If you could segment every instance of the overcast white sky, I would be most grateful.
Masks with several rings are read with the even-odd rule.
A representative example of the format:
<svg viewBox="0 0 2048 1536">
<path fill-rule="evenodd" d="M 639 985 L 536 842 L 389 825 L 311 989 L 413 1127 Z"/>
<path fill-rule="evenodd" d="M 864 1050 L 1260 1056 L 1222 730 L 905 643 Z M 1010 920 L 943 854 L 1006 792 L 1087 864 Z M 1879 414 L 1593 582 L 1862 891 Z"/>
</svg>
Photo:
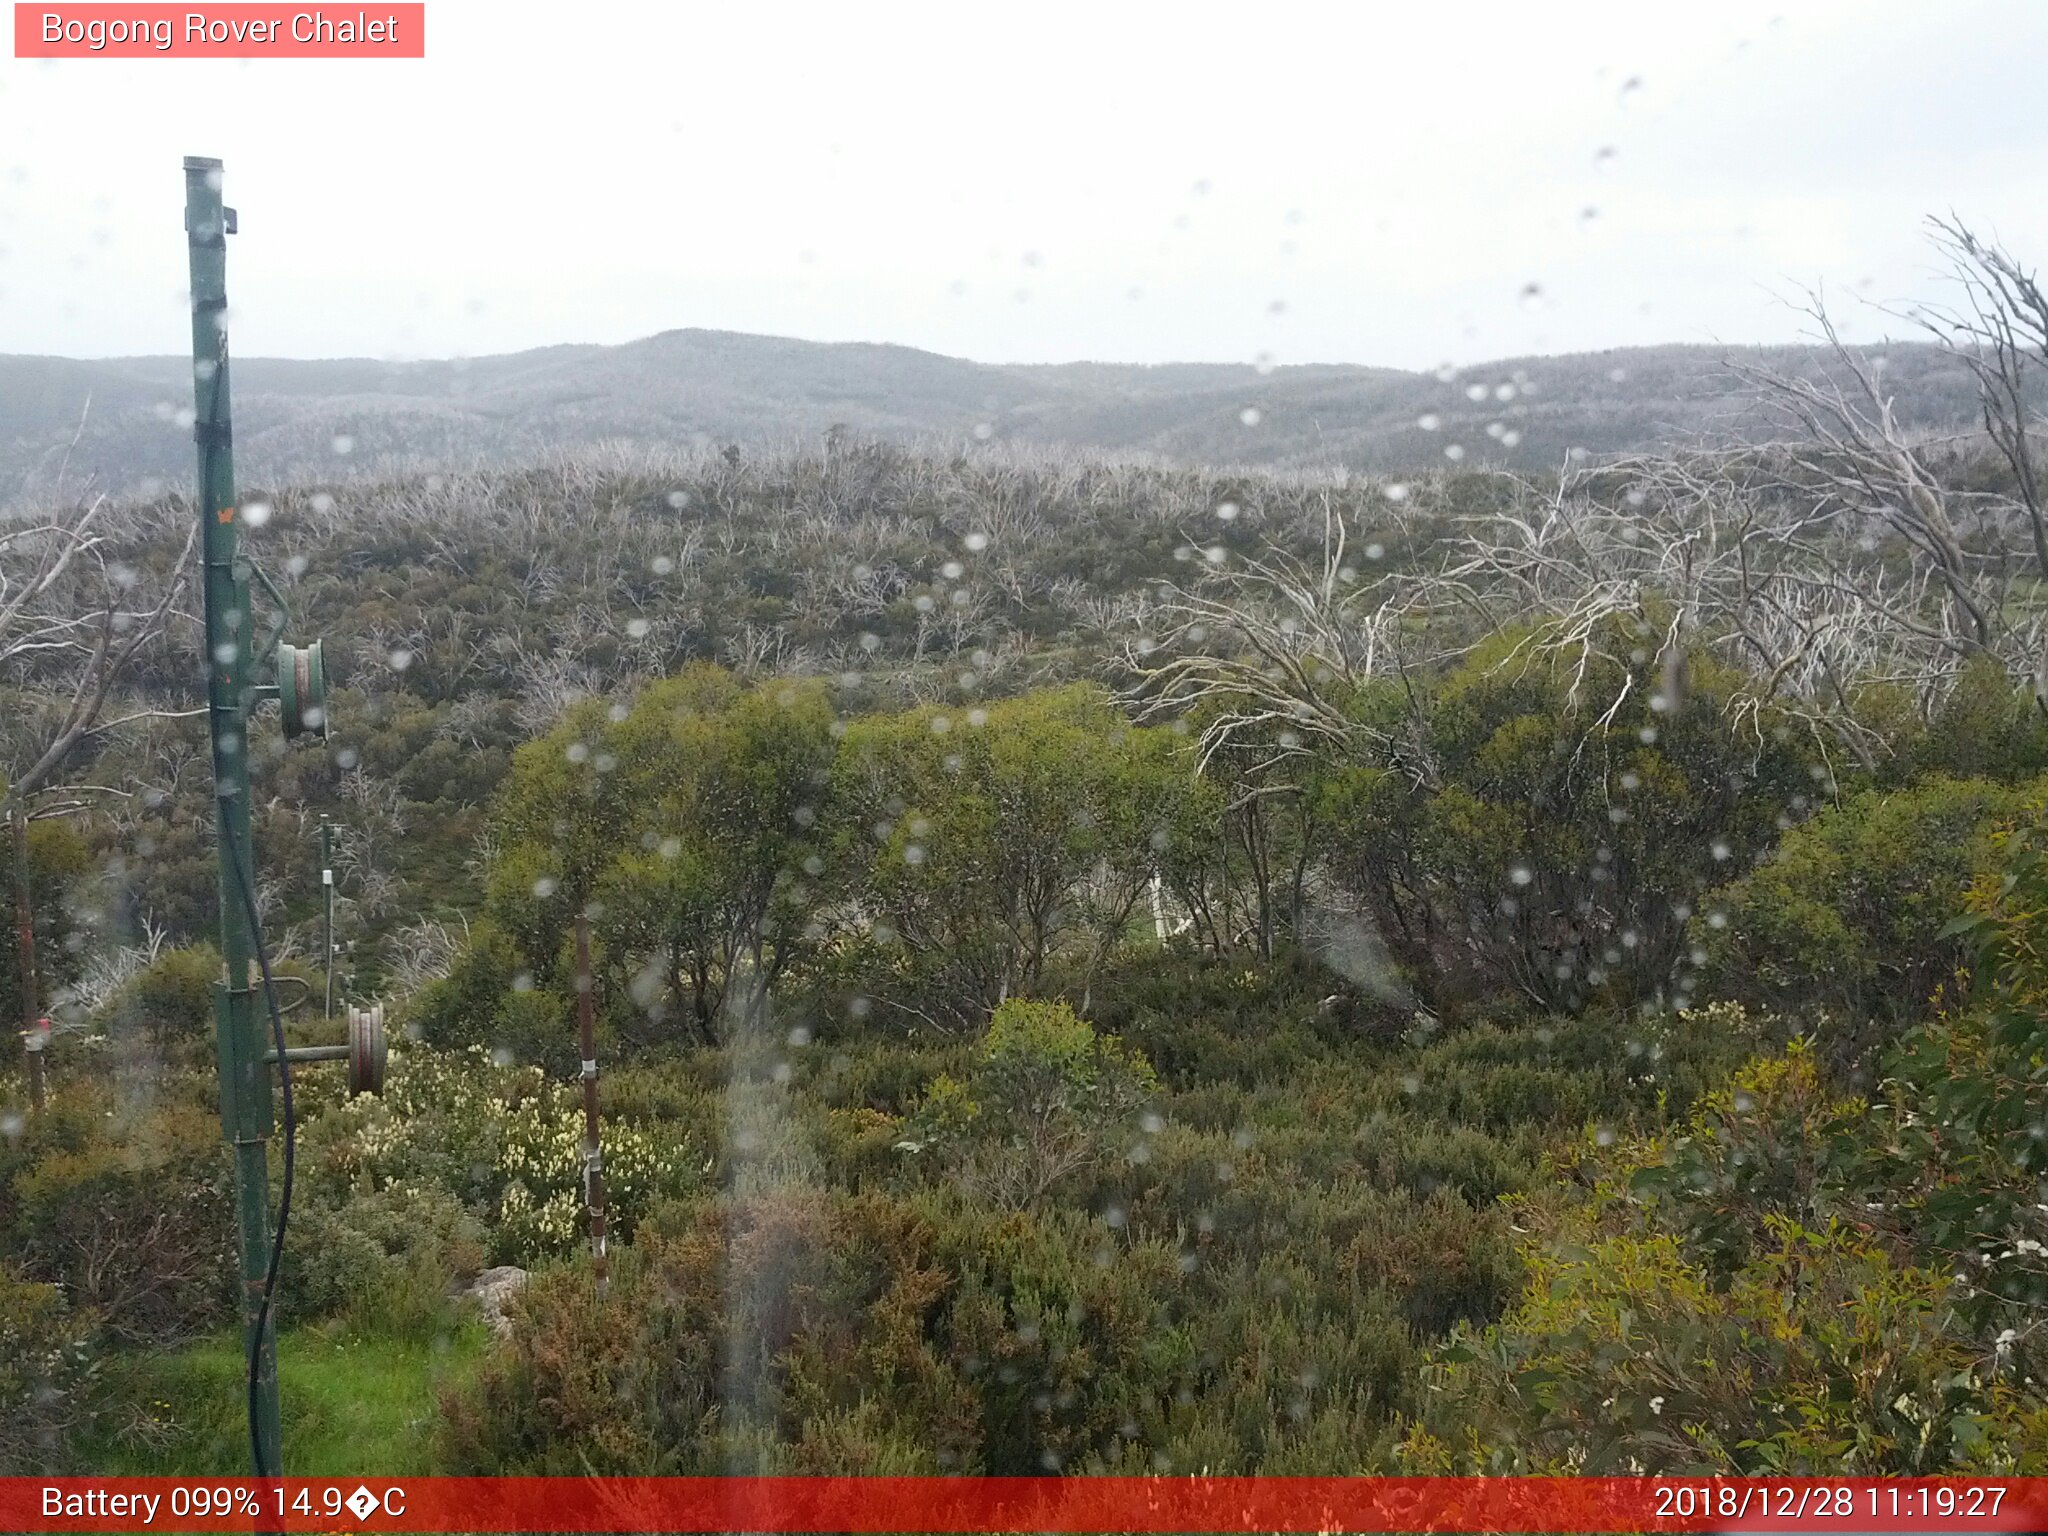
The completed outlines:
<svg viewBox="0 0 2048 1536">
<path fill-rule="evenodd" d="M 1800 328 L 1783 297 L 1825 279 L 1861 336 L 1884 329 L 1851 296 L 1904 301 L 1938 291 L 1919 221 L 1951 207 L 2023 253 L 2048 258 L 2047 5 L 2033 3 L 1351 4 L 732 4 L 429 0 L 425 61 L 0 61 L 0 351 L 106 355 L 184 350 L 181 155 L 221 156 L 242 227 L 229 252 L 236 349 L 245 355 L 470 356 L 560 342 L 617 342 L 681 325 L 909 345 L 991 361 L 1330 361 L 1411 366 L 1640 343 L 1790 339 Z"/>
</svg>

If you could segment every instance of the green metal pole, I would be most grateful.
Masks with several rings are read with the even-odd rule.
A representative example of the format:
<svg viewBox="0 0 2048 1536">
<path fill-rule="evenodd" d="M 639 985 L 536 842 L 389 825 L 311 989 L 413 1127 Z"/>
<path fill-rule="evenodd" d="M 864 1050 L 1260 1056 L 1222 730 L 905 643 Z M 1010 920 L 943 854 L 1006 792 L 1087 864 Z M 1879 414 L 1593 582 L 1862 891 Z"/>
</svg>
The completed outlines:
<svg viewBox="0 0 2048 1536">
<path fill-rule="evenodd" d="M 233 227 L 233 211 L 223 208 L 221 162 L 188 156 L 184 161 L 193 329 L 194 391 L 203 571 L 206 660 L 215 790 L 223 977 L 215 989 L 222 1124 L 234 1152 L 238 1239 L 246 1350 L 257 1355 L 254 1469 L 258 1476 L 281 1476 L 281 1430 L 273 1327 L 267 1318 L 256 1337 L 271 1244 L 267 1142 L 273 1127 L 271 1083 L 256 1005 L 255 948 L 242 883 L 251 879 L 248 726 L 254 694 L 254 643 L 248 567 L 237 553 L 238 511 L 232 460 L 225 274 L 226 237 Z"/>
</svg>

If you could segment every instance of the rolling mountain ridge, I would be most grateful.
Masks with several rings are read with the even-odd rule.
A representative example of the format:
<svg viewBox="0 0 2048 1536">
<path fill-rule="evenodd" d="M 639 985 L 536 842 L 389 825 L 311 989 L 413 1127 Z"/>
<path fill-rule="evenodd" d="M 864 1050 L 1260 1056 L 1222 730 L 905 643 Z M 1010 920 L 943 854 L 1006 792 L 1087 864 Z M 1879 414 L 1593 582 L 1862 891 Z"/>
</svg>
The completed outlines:
<svg viewBox="0 0 2048 1536">
<path fill-rule="evenodd" d="M 1773 430 L 1725 364 L 1733 356 L 1807 373 L 1820 366 L 1808 349 L 1675 346 L 1505 360 L 1446 375 L 1361 366 L 1307 365 L 1261 371 L 1245 364 L 982 364 L 889 344 L 832 344 L 704 330 L 674 330 L 618 346 L 566 345 L 459 361 L 235 359 L 233 379 L 238 474 L 244 484 L 321 483 L 402 469 L 516 462 L 550 449 L 605 442 L 771 446 L 820 437 L 832 429 L 950 452 L 993 441 L 1152 456 L 1171 462 L 1408 472 L 1451 461 L 1548 467 L 1572 447 L 1610 453 L 1709 434 L 1754 437 Z M 192 474 L 190 362 L 167 356 L 90 360 L 0 354 L 0 505 L 27 504 L 91 484 L 120 493 L 182 483 Z M 1885 349 L 1903 420 L 1928 430 L 1969 425 L 1975 401 L 1965 369 L 1927 344 L 1903 343 Z"/>
</svg>

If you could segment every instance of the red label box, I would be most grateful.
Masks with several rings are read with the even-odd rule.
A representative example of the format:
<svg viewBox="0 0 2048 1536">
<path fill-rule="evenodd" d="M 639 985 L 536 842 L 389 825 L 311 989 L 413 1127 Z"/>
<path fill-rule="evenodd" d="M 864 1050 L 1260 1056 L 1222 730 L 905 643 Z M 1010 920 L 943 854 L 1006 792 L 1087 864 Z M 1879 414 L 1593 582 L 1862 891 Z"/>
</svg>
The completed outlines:
<svg viewBox="0 0 2048 1536">
<path fill-rule="evenodd" d="M 19 0 L 14 4 L 14 53 L 16 58 L 425 58 L 425 4 L 374 1 L 328 5 L 253 3 L 196 4 L 47 3 Z"/>
</svg>

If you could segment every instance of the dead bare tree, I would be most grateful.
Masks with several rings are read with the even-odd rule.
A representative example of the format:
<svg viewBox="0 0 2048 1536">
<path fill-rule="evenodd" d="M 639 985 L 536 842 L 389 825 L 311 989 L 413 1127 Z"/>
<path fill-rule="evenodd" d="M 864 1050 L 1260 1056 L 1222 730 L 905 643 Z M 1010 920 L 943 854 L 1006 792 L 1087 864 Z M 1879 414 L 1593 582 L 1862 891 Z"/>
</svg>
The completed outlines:
<svg viewBox="0 0 2048 1536">
<path fill-rule="evenodd" d="M 1198 710 L 1203 719 L 1199 760 L 1205 768 L 1220 751 L 1255 744 L 1263 759 L 1253 771 L 1261 776 L 1289 757 L 1306 758 L 1316 745 L 1341 747 L 1396 765 L 1418 783 L 1434 782 L 1435 773 L 1417 733 L 1365 721 L 1350 705 L 1365 682 L 1407 674 L 1403 621 L 1424 609 L 1425 587 L 1387 575 L 1365 576 L 1353 562 L 1347 517 L 1327 492 L 1321 494 L 1322 538 L 1320 552 L 1305 558 L 1273 544 L 1254 554 L 1232 557 L 1220 546 L 1190 551 L 1206 569 L 1198 583 L 1163 583 L 1151 608 L 1154 630 L 1124 644 L 1122 663 L 1134 680 L 1129 700 L 1144 719 Z"/>
<path fill-rule="evenodd" d="M 468 939 L 469 931 L 466 917 L 453 926 L 430 917 L 423 917 L 397 928 L 388 947 L 387 977 L 397 997 L 410 997 L 432 982 L 446 975 Z"/>
<path fill-rule="evenodd" d="M 10 809 L 34 796 L 88 736 L 138 718 L 197 712 L 145 710 L 106 721 L 103 706 L 136 657 L 161 635 L 186 580 L 198 523 L 188 529 L 178 557 L 152 590 L 136 567 L 118 557 L 123 547 L 140 548 L 147 536 L 133 513 L 115 517 L 103 495 L 59 515 L 26 521 L 0 532 L 0 679 L 39 706 L 16 714 L 24 730 L 2 743 L 10 758 L 3 803 Z"/>
<path fill-rule="evenodd" d="M 1943 624 L 1968 651 L 1996 652 L 2001 629 L 2000 550 L 1987 550 L 1980 535 L 1995 531 L 1997 516 L 1981 496 L 1966 497 L 1945 486 L 1926 460 L 1926 442 L 1915 440 L 1899 423 L 1892 394 L 1884 386 L 1881 368 L 1844 342 L 1817 294 L 1808 307 L 1839 376 L 1822 383 L 1744 361 L 1730 367 L 1756 387 L 1763 402 L 1800 431 L 1786 490 L 1803 491 L 1815 510 L 1873 517 L 1906 546 L 1950 611 Z"/>
<path fill-rule="evenodd" d="M 515 719 L 524 730 L 535 733 L 546 729 L 561 713 L 576 702 L 602 691 L 601 679 L 572 655 L 559 651 L 537 653 L 516 642 L 513 649 L 516 686 Z"/>
<path fill-rule="evenodd" d="M 102 495 L 52 515 L 30 517 L 0 531 L 0 688 L 13 696 L 7 726 L 0 729 L 0 813 L 10 825 L 19 990 L 24 1029 L 33 1026 L 39 1012 L 28 825 L 36 817 L 70 814 L 86 805 L 85 795 L 126 791 L 55 783 L 58 772 L 94 734 L 136 721 L 194 712 L 140 707 L 106 719 L 108 701 L 138 655 L 162 635 L 186 578 L 198 527 L 193 519 L 176 561 L 153 583 L 121 555 L 138 556 L 148 539 L 147 515 L 113 508 Z"/>
<path fill-rule="evenodd" d="M 1931 572 L 1899 570 L 1879 554 L 1872 517 L 1812 501 L 1774 454 L 1704 449 L 1582 467 L 1567 463 L 1549 488 L 1517 480 L 1514 500 L 1496 515 L 1463 520 L 1446 565 L 1429 579 L 1439 605 L 1473 610 L 1484 632 L 1519 623 L 1524 634 L 1497 664 L 1534 652 L 1565 659 L 1575 697 L 1592 675 L 1621 678 L 1616 695 L 1590 701 L 1595 731 L 1610 723 L 1639 681 L 1638 650 L 1665 658 L 1664 708 L 1680 703 L 1687 649 L 1701 646 L 1731 663 L 1741 679 L 1728 702 L 1735 717 L 1756 726 L 1768 704 L 1871 766 L 1882 753 L 1882 739 L 1860 719 L 1860 690 L 1879 679 L 1923 688 L 1930 677 L 1946 677 L 1967 650 L 1929 621 Z"/>
<path fill-rule="evenodd" d="M 1994 242 L 1984 241 L 1956 218 L 1929 220 L 1936 246 L 1947 256 L 1961 299 L 1955 307 L 1922 306 L 1912 315 L 1949 353 L 1969 367 L 1977 385 L 1981 420 L 1987 437 L 2013 475 L 2012 507 L 2027 535 L 2036 580 L 2048 580 L 2048 494 L 2036 456 L 2034 437 L 2042 422 L 2041 394 L 2032 371 L 2036 365 L 2048 366 L 2048 298 L 2035 273 Z M 2048 656 L 2037 653 L 2033 672 L 2036 699 L 2048 708 Z"/>
<path fill-rule="evenodd" d="M 1962 487 L 1936 467 L 1959 440 L 1906 431 L 1881 363 L 1846 343 L 1819 293 L 1806 300 L 1827 367 L 1819 378 L 1738 359 L 1730 365 L 1788 431 L 1777 445 L 1707 447 L 1586 466 L 1567 463 L 1552 488 L 1523 483 L 1509 512 L 1468 522 L 1456 559 L 1435 578 L 1440 598 L 1473 607 L 1494 628 L 1507 616 L 1537 617 L 1524 644 L 1576 655 L 1577 677 L 1618 636 L 1656 631 L 1656 647 L 1677 657 L 1691 644 L 1715 649 L 1749 678 L 1730 706 L 1754 722 L 1767 704 L 1871 766 L 1889 749 L 1883 732 L 1865 718 L 1868 698 L 1903 689 L 1929 715 L 1973 658 L 1992 659 L 2048 708 L 2048 625 L 2033 594 L 2048 580 L 2048 515 L 2033 442 L 2040 407 L 2032 367 L 2048 361 L 2048 300 L 2031 271 L 1954 220 L 1934 220 L 1937 244 L 1950 258 L 1963 297 L 1958 307 L 1908 312 L 1972 372 L 1985 434 L 2012 473 L 2011 489 Z"/>
</svg>

